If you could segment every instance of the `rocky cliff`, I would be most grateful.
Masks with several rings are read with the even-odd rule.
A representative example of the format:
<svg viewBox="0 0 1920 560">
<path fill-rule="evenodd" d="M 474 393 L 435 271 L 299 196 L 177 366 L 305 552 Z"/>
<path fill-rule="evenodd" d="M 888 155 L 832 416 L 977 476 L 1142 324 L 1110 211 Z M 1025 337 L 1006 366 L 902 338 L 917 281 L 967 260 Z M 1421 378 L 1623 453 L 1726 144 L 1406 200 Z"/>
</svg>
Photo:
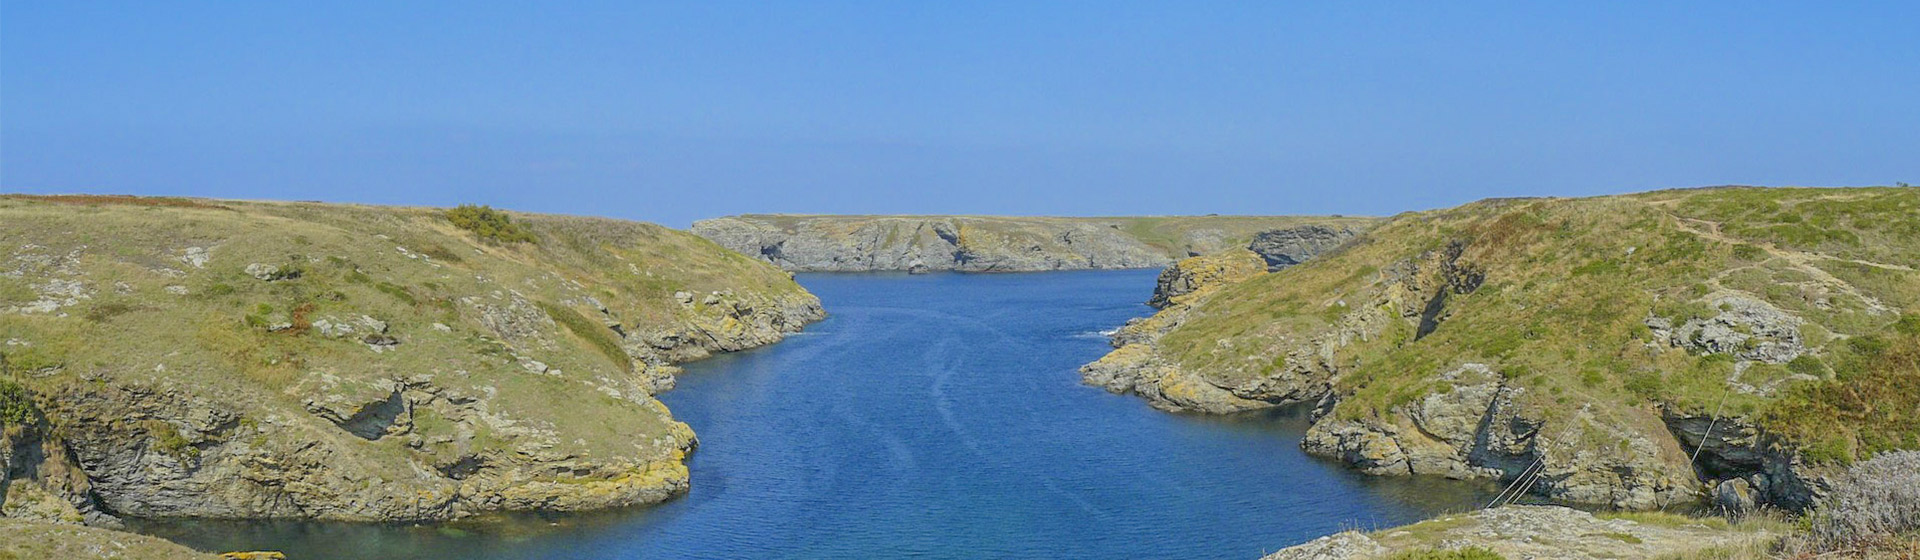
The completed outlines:
<svg viewBox="0 0 1920 560">
<path fill-rule="evenodd" d="M 940 270 L 996 272 L 1160 267 L 1181 258 L 1249 246 L 1275 267 L 1304 260 L 1343 241 L 1377 221 L 1371 218 L 1319 217 L 1244 217 L 1236 216 L 1081 218 L 935 216 L 856 216 L 742 215 L 695 222 L 691 231 L 729 248 L 793 271 L 927 271 Z"/>
<path fill-rule="evenodd" d="M 1920 427 L 1907 412 L 1920 405 L 1920 272 L 1920 189 L 1768 189 L 1726 188 L 1582 199 L 1494 199 L 1455 209 L 1400 215 L 1329 254 L 1273 273 L 1245 276 L 1122 328 L 1112 353 L 1082 370 L 1088 383 L 1141 395 L 1161 409 L 1228 412 L 1298 403 L 1318 404 L 1303 447 L 1377 475 L 1416 474 L 1526 481 L 1528 491 L 1560 499 L 1638 509 L 1709 497 L 1735 508 L 1759 503 L 1802 509 L 1822 492 L 1831 469 L 1884 450 L 1920 447 Z"/>
<path fill-rule="evenodd" d="M 81 196 L 0 196 L 0 445 L 0 514 L 111 526 L 118 516 L 436 520 L 502 510 L 580 510 L 659 501 L 684 491 L 690 481 L 683 460 L 696 440 L 652 395 L 672 385 L 673 363 L 770 343 L 823 316 L 818 301 L 776 268 L 736 254 L 695 236 L 643 223 L 532 214 L 495 214 L 491 227 L 457 226 L 441 210 L 340 205 Z"/>
</svg>

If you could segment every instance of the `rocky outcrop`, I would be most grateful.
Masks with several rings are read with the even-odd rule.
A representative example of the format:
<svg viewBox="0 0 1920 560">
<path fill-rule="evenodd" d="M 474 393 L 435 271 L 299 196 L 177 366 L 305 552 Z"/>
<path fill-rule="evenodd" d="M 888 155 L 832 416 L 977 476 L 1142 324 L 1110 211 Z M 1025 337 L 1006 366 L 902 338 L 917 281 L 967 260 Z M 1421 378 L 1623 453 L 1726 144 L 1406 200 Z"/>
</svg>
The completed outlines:
<svg viewBox="0 0 1920 560">
<path fill-rule="evenodd" d="M 1712 317 L 1689 318 L 1677 325 L 1672 318 L 1651 317 L 1645 322 L 1656 338 L 1664 339 L 1672 346 L 1686 349 L 1699 354 L 1728 354 L 1741 360 L 1774 364 L 1786 363 L 1808 352 L 1799 329 L 1802 319 L 1756 297 L 1728 290 L 1723 290 L 1704 297 L 1702 303 L 1717 311 Z"/>
<path fill-rule="evenodd" d="M 1912 327 L 1916 318 L 1897 308 L 1913 278 L 1911 240 L 1877 234 L 1878 223 L 1911 223 L 1912 190 L 1732 189 L 1579 199 L 1490 200 L 1444 211 L 1402 214 L 1304 265 L 1252 276 L 1196 297 L 1181 293 L 1183 270 L 1162 275 L 1163 311 L 1119 329 L 1111 354 L 1081 369 L 1087 383 L 1144 397 L 1158 409 L 1224 412 L 1318 402 L 1304 448 L 1374 474 L 1494 479 L 1551 498 L 1629 508 L 1657 507 L 1699 499 L 1736 513 L 1758 507 L 1804 510 L 1829 486 L 1818 463 L 1840 462 L 1874 449 L 1911 444 L 1910 429 L 1873 406 L 1907 409 Z M 1298 227 L 1255 237 L 1254 247 L 1303 247 L 1331 233 Z M 1871 240 L 1842 247 L 1811 242 L 1813 229 L 1825 238 Z M 1767 200 L 1782 210 L 1762 216 L 1736 210 Z M 1298 262 L 1269 256 L 1272 266 Z"/>
<path fill-rule="evenodd" d="M 1359 234 L 1360 230 L 1349 227 L 1338 227 L 1317 224 L 1263 231 L 1254 236 L 1247 248 L 1261 257 L 1266 263 L 1269 271 L 1276 271 L 1289 266 L 1301 263 L 1333 249 Z"/>
<path fill-rule="evenodd" d="M 1157 408 L 1173 411 L 1188 410 L 1224 413 L 1318 401 L 1330 393 L 1332 380 L 1342 371 L 1336 356 L 1351 345 L 1378 338 L 1396 322 L 1416 322 L 1429 330 L 1445 318 L 1444 300 L 1452 293 L 1470 293 L 1484 278 L 1473 266 L 1458 262 L 1463 246 L 1456 244 L 1399 262 L 1379 273 L 1380 284 L 1370 305 L 1354 305 L 1342 299 L 1326 303 L 1326 312 L 1335 318 L 1323 329 L 1292 338 L 1272 349 L 1259 370 L 1245 373 L 1195 370 L 1181 366 L 1160 348 L 1160 337 L 1180 326 L 1205 297 L 1237 297 L 1229 291 L 1236 283 L 1216 283 L 1200 294 L 1189 295 L 1148 318 L 1131 321 L 1113 336 L 1114 352 L 1082 368 L 1083 381 L 1117 392 L 1139 394 Z M 1247 283 L 1258 274 L 1244 277 L 1240 282 Z"/>
<path fill-rule="evenodd" d="M 1390 558 L 1425 552 L 1476 549 L 1506 558 L 1547 558 L 1575 560 L 1676 557 L 1709 549 L 1762 549 L 1779 535 L 1757 527 L 1718 528 L 1705 522 L 1693 523 L 1676 516 L 1659 523 L 1637 521 L 1631 518 L 1602 518 L 1586 512 L 1557 506 L 1508 506 L 1448 516 L 1405 526 L 1364 533 L 1350 531 L 1324 537 L 1265 556 L 1262 560 L 1360 560 Z"/>
<path fill-rule="evenodd" d="M 775 267 L 740 258 L 691 235 L 637 222 L 515 214 L 533 240 L 508 244 L 476 238 L 433 210 L 223 201 L 217 208 L 141 206 L 137 198 L 76 207 L 33 197 L 0 197 L 0 238 L 23 241 L 0 249 L 0 379 L 17 380 L 39 423 L 9 425 L 0 441 L 0 515 L 112 526 L 116 517 L 281 518 L 376 521 L 443 520 L 499 511 L 577 511 L 659 502 L 686 491 L 691 483 L 684 461 L 697 439 L 652 396 L 673 386 L 674 364 L 772 343 L 825 315 L 816 300 Z M 74 230 L 139 233 L 74 237 Z"/>
<path fill-rule="evenodd" d="M 1257 233 L 1275 231 L 1273 238 L 1261 244 L 1264 259 L 1296 262 L 1312 257 L 1374 222 L 1366 218 L 1219 217 L 1057 218 L 930 216 L 818 216 L 744 215 L 697 221 L 691 231 L 723 246 L 793 271 L 946 271 L 999 272 L 1162 267 L 1178 259 L 1246 245 Z"/>
<path fill-rule="evenodd" d="M 1716 418 L 1709 415 L 1695 415 L 1666 407 L 1662 415 L 1665 425 L 1696 465 L 1700 477 L 1708 491 L 1709 503 L 1735 514 L 1743 513 L 1760 504 L 1801 512 L 1819 502 L 1831 486 L 1832 469 L 1808 465 L 1791 446 L 1779 438 L 1765 433 L 1748 420 L 1736 417 Z"/>
<path fill-rule="evenodd" d="M 1187 258 L 1170 265 L 1158 276 L 1155 289 L 1148 305 L 1160 309 L 1198 297 L 1199 292 L 1238 282 L 1264 272 L 1264 265 L 1260 256 L 1251 251 L 1235 249 L 1213 254 Z"/>
<path fill-rule="evenodd" d="M 1522 490 L 1569 501 L 1638 509 L 1658 507 L 1687 500 L 1696 487 L 1684 455 L 1668 441 L 1647 437 L 1584 409 L 1548 420 L 1546 412 L 1522 407 L 1524 388 L 1512 386 L 1482 364 L 1468 364 L 1434 378 L 1433 383 L 1448 390 L 1428 393 L 1414 402 L 1392 409 L 1389 415 L 1349 417 L 1325 415 L 1315 421 L 1301 443 L 1308 453 L 1339 459 L 1369 474 L 1432 475 L 1458 479 L 1489 478 L 1527 485 Z M 1590 441 L 1617 442 L 1601 449 L 1585 444 Z"/>
</svg>

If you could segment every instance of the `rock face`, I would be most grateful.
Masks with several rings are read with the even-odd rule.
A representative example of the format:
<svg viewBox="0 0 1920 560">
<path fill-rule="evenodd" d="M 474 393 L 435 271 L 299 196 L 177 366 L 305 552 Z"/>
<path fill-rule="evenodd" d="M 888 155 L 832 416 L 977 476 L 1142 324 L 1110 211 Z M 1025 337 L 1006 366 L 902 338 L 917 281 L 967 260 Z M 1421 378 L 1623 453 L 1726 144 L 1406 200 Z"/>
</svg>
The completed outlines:
<svg viewBox="0 0 1920 560">
<path fill-rule="evenodd" d="M 1835 469 L 1808 465 L 1789 444 L 1777 437 L 1763 432 L 1750 421 L 1739 418 L 1720 418 L 1668 409 L 1663 411 L 1664 423 L 1682 447 L 1692 456 L 1697 456 L 1698 469 L 1706 488 L 1710 490 L 1709 503 L 1735 514 L 1744 513 L 1758 503 L 1796 511 L 1805 510 L 1815 505 L 1831 487 Z"/>
<path fill-rule="evenodd" d="M 1177 259 L 1247 245 L 1256 234 L 1276 230 L 1289 231 L 1262 245 L 1265 259 L 1304 260 L 1373 223 L 1369 218 L 1220 217 L 1118 218 L 1046 218 L 934 216 L 817 216 L 749 215 L 697 221 L 691 231 L 723 246 L 792 271 L 948 271 L 999 272 L 1162 267 Z"/>
<path fill-rule="evenodd" d="M 1579 510 L 1553 506 L 1509 506 L 1444 517 L 1408 526 L 1382 530 L 1367 534 L 1349 531 L 1311 541 L 1265 556 L 1263 560 L 1359 560 L 1389 558 L 1402 554 L 1475 548 L 1495 553 L 1504 558 L 1548 558 L 1574 560 L 1625 558 L 1659 558 L 1716 548 L 1735 548 L 1761 545 L 1778 536 L 1756 528 L 1712 528 L 1705 524 L 1664 524 L 1644 523 L 1625 518 L 1603 519 Z"/>
<path fill-rule="evenodd" d="M 1334 227 L 1317 224 L 1263 231 L 1256 235 L 1248 245 L 1248 249 L 1259 255 L 1266 262 L 1269 272 L 1304 262 L 1322 253 L 1335 248 L 1358 234 L 1359 230 L 1349 227 Z"/>
<path fill-rule="evenodd" d="M 673 364 L 771 343 L 823 316 L 818 300 L 773 266 L 742 258 L 691 235 L 637 222 L 514 214 L 536 241 L 505 244 L 478 239 L 430 209 L 213 201 L 154 204 L 142 199 L 49 199 L 0 196 L 0 380 L 0 410 L 29 410 L 0 435 L 0 512 L 7 516 L 112 526 L 116 517 L 290 518 L 377 521 L 450 519 L 499 510 L 575 511 L 657 502 L 686 491 L 690 483 L 684 460 L 697 441 L 652 395 L 672 386 Z"/>
<path fill-rule="evenodd" d="M 1260 256 L 1251 251 L 1234 249 L 1213 254 L 1187 258 L 1168 266 L 1157 278 L 1155 290 L 1148 304 L 1156 308 L 1162 308 L 1192 299 L 1200 291 L 1237 282 L 1264 272 L 1265 266 Z"/>
<path fill-rule="evenodd" d="M 1912 336 L 1913 312 L 1897 308 L 1916 281 L 1920 250 L 1909 238 L 1876 233 L 1887 222 L 1911 229 L 1920 198 L 1910 189 L 1805 190 L 1730 189 L 1579 199 L 1490 200 L 1450 210 L 1400 215 L 1304 263 L 1262 258 L 1285 269 L 1270 273 L 1223 275 L 1205 291 L 1182 292 L 1196 273 L 1173 269 L 1162 275 L 1157 314 L 1130 322 L 1113 337 L 1114 352 L 1082 368 L 1084 382 L 1144 398 L 1161 410 L 1225 413 L 1300 403 L 1317 403 L 1303 448 L 1373 474 L 1524 480 L 1524 491 L 1563 500 L 1645 509 L 1709 498 L 1732 512 L 1762 506 L 1805 510 L 1827 490 L 1831 472 L 1801 455 L 1808 442 L 1832 438 L 1823 455 L 1902 444 L 1908 425 L 1863 426 L 1840 405 L 1807 405 L 1815 388 L 1837 395 L 1853 395 L 1838 367 L 1877 384 L 1865 388 L 1906 408 L 1899 359 L 1876 365 L 1852 360 L 1862 343 L 1890 356 Z M 1811 222 L 1817 215 L 1827 237 L 1871 239 L 1856 250 L 1809 243 L 1775 223 Z M 1300 247 L 1325 232 L 1304 228 L 1256 236 L 1253 246 Z M 1757 199 L 1797 210 L 1757 217 L 1732 212 Z M 1840 266 L 1856 267 L 1852 281 L 1826 272 Z M 1799 429 L 1796 441 L 1775 432 Z M 1768 412 L 1776 405 L 1803 412 Z"/>
<path fill-rule="evenodd" d="M 1308 453 L 1337 458 L 1371 474 L 1433 475 L 1456 479 L 1487 478 L 1514 480 L 1526 474 L 1531 483 L 1526 491 L 1574 502 L 1609 504 L 1615 507 L 1645 509 L 1684 501 L 1697 486 L 1672 441 L 1654 438 L 1612 425 L 1588 409 L 1558 417 L 1551 427 L 1541 411 L 1528 410 L 1522 405 L 1525 388 L 1508 385 L 1502 377 L 1480 364 L 1468 364 L 1438 376 L 1434 381 L 1450 391 L 1430 393 L 1384 417 L 1343 418 L 1324 415 L 1311 426 L 1301 445 Z M 1594 449 L 1581 443 L 1597 439 L 1619 442 L 1611 449 Z"/>
</svg>

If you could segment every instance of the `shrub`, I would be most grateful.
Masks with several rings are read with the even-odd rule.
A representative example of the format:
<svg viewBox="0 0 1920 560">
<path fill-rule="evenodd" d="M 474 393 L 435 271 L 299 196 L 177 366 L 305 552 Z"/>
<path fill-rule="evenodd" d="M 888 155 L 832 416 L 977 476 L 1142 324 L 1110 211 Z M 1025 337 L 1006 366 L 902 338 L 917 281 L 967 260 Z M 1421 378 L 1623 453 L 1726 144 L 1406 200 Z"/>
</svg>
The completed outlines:
<svg viewBox="0 0 1920 560">
<path fill-rule="evenodd" d="M 0 430 L 7 426 L 27 424 L 33 420 L 36 410 L 31 395 L 23 386 L 10 380 L 0 379 Z M 0 356 L 0 363 L 4 363 L 4 356 Z"/>
<path fill-rule="evenodd" d="M 1821 551 L 1858 549 L 1872 547 L 1920 532 L 1920 451 L 1901 451 L 1889 453 L 1858 463 L 1841 476 L 1817 511 L 1810 518 L 1807 544 Z"/>
<path fill-rule="evenodd" d="M 488 206 L 480 206 L 465 204 L 446 212 L 446 217 L 455 226 L 472 232 L 484 240 L 502 243 L 536 242 L 533 233 L 523 225 L 514 223 L 509 215 Z"/>
</svg>

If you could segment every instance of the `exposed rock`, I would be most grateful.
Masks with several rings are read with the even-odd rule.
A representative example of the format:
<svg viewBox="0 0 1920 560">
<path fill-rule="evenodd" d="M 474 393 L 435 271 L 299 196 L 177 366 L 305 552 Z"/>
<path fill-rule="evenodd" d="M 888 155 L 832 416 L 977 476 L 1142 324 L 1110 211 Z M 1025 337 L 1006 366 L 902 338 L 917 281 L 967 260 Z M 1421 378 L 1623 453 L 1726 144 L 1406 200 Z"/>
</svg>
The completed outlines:
<svg viewBox="0 0 1920 560">
<path fill-rule="evenodd" d="M 1786 363 L 1806 352 L 1799 329 L 1801 319 L 1768 303 L 1737 292 L 1724 291 L 1707 296 L 1704 302 L 1719 310 L 1712 318 L 1691 318 L 1676 327 L 1670 319 L 1651 316 L 1646 323 L 1656 336 L 1667 339 L 1672 346 L 1685 348 L 1700 354 L 1730 354 L 1742 359 L 1768 363 Z"/>
<path fill-rule="evenodd" d="M 298 268 L 285 268 L 275 265 L 259 263 L 251 263 L 244 269 L 247 274 L 261 281 L 277 281 L 297 278 L 303 273 Z"/>
<path fill-rule="evenodd" d="M 1554 506 L 1507 506 L 1432 519 L 1408 526 L 1386 529 L 1366 534 L 1351 531 L 1311 541 L 1266 556 L 1262 560 L 1359 560 L 1389 558 L 1397 554 L 1434 550 L 1484 549 L 1509 559 L 1543 559 L 1592 560 L 1622 558 L 1655 558 L 1688 553 L 1716 547 L 1735 547 L 1767 542 L 1779 536 L 1755 528 L 1714 528 L 1705 524 L 1659 525 L 1623 519 L 1603 519 L 1579 510 Z"/>
<path fill-rule="evenodd" d="M 1336 227 L 1315 224 L 1265 231 L 1256 235 L 1247 247 L 1264 260 L 1269 271 L 1276 271 L 1286 267 L 1304 262 L 1344 243 L 1358 234 L 1358 230 L 1350 227 Z"/>
<path fill-rule="evenodd" d="M 1164 266 L 1176 259 L 1219 251 L 1250 239 L 1255 232 L 1298 224 L 1302 218 L 1197 217 L 1193 218 L 1049 218 L 935 216 L 774 216 L 730 216 L 696 222 L 691 231 L 723 246 L 794 271 L 928 271 L 945 270 L 987 272 L 1144 268 Z M 1315 234 L 1303 233 L 1301 239 L 1270 242 L 1277 259 L 1283 254 L 1304 260 L 1322 248 Z M 1313 218 L 1325 222 L 1330 233 L 1368 226 L 1372 219 Z M 1140 224 L 1174 235 L 1182 246 L 1167 246 L 1158 238 L 1147 239 L 1134 226 Z"/>
<path fill-rule="evenodd" d="M 1756 502 L 1749 482 L 1744 479 L 1736 478 L 1721 482 L 1713 487 L 1713 504 L 1731 516 L 1740 516 L 1752 511 L 1755 507 Z"/>
<path fill-rule="evenodd" d="M 1264 266 L 1258 255 L 1246 250 L 1229 250 L 1213 254 L 1183 259 L 1167 267 L 1157 278 L 1155 291 L 1147 304 L 1156 308 L 1164 308 L 1177 302 L 1197 297 L 1200 292 L 1241 281 L 1265 271 Z"/>
<path fill-rule="evenodd" d="M 1388 554 L 1390 550 L 1365 534 L 1355 531 L 1345 531 L 1336 534 L 1323 537 L 1265 556 L 1262 560 L 1346 560 L 1363 558 L 1382 557 Z"/>
<path fill-rule="evenodd" d="M 72 212 L 58 202 L 11 195 L 0 198 L 0 239 L 36 242 L 0 246 L 0 289 L 51 301 L 15 316 L 17 296 L 0 308 L 9 317 L 0 360 L 59 430 L 7 426 L 0 436 L 0 515 L 106 525 L 115 517 L 268 518 L 374 521 L 442 520 L 507 510 L 575 511 L 657 502 L 687 490 L 685 458 L 697 440 L 652 394 L 672 386 L 676 362 L 768 344 L 823 316 L 819 302 L 775 267 L 738 258 L 697 237 L 648 224 L 562 216 L 514 215 L 548 240 L 520 252 L 485 244 L 444 223 L 434 210 L 235 201 L 215 210 L 108 203 Z M 129 308 L 164 320 L 105 322 Z M 78 238 L 65 233 L 84 229 L 142 233 Z M 216 260 L 204 249 L 180 250 L 180 240 L 220 249 Z M 419 250 L 395 252 L 395 239 Z M 114 296 L 94 302 L 96 286 Z"/>
<path fill-rule="evenodd" d="M 1326 395 L 1338 371 L 1335 358 L 1341 350 L 1357 342 L 1378 337 L 1394 320 L 1418 321 L 1430 329 L 1445 319 L 1444 301 L 1449 293 L 1471 293 L 1485 278 L 1472 265 L 1458 262 L 1464 247 L 1456 243 L 1442 250 L 1430 251 L 1381 272 L 1377 299 L 1369 305 L 1351 307 L 1343 300 L 1328 303 L 1331 309 L 1342 310 L 1327 328 L 1292 339 L 1287 346 L 1273 350 L 1272 367 L 1263 368 L 1258 376 L 1227 377 L 1212 371 L 1189 371 L 1161 356 L 1157 345 L 1161 335 L 1179 326 L 1198 299 L 1191 297 L 1168 307 L 1148 319 L 1127 324 L 1114 337 L 1117 346 L 1140 345 L 1126 354 L 1082 367 L 1084 381 L 1120 392 L 1134 392 L 1161 409 L 1232 412 L 1315 401 Z M 1171 380 L 1170 390 L 1160 385 Z"/>
<path fill-rule="evenodd" d="M 1713 487 L 1715 500 L 1720 500 L 1722 487 L 1736 479 L 1743 480 L 1747 496 L 1752 502 L 1794 511 L 1804 510 L 1816 504 L 1831 486 L 1831 472 L 1805 464 L 1794 450 L 1777 438 L 1763 433 L 1749 421 L 1741 418 L 1715 418 L 1705 415 L 1691 415 L 1669 408 L 1663 410 L 1663 422 L 1690 457 L 1696 457 L 1701 479 L 1726 481 Z"/>
<path fill-rule="evenodd" d="M 211 258 L 209 250 L 203 247 L 188 247 L 184 251 L 181 261 L 195 268 L 204 268 Z"/>
</svg>

